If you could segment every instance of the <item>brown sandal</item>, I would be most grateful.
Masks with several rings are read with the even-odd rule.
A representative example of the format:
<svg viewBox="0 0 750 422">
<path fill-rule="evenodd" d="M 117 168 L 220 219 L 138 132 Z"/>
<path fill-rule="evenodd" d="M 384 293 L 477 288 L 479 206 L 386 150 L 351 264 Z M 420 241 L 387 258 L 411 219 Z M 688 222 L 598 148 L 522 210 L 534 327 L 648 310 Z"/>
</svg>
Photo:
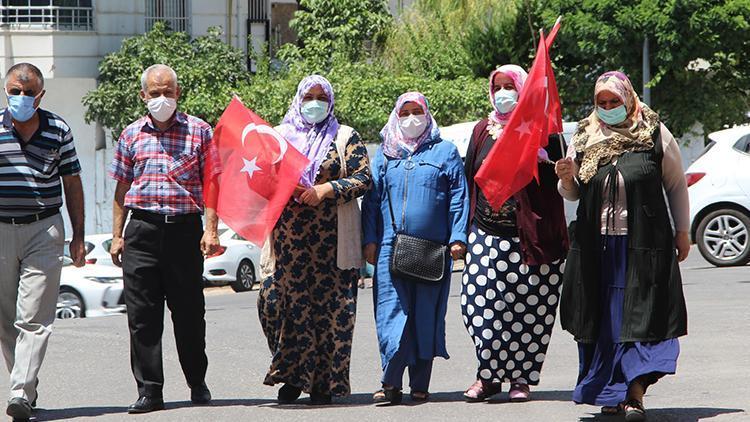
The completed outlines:
<svg viewBox="0 0 750 422">
<path fill-rule="evenodd" d="M 601 413 L 602 415 L 611 416 L 617 415 L 623 412 L 624 410 L 622 403 L 619 404 L 615 406 L 605 406 L 601 407 Z"/>
<path fill-rule="evenodd" d="M 463 393 L 464 397 L 467 402 L 480 402 L 484 401 L 490 397 L 501 392 L 502 383 L 489 383 L 481 380 L 477 380 Z"/>
<path fill-rule="evenodd" d="M 429 399 L 430 395 L 428 392 L 416 391 L 411 391 L 410 393 L 410 397 L 412 401 L 419 402 L 427 402 Z"/>
</svg>

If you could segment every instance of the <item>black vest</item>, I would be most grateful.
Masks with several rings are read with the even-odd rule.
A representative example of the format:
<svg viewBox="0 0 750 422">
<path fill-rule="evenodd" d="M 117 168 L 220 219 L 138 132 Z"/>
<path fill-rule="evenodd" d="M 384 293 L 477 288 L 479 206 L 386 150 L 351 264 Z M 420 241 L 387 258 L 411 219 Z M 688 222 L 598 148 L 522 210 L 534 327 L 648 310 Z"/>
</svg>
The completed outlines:
<svg viewBox="0 0 750 422">
<path fill-rule="evenodd" d="M 578 342 L 595 343 L 598 336 L 601 316 L 600 259 L 602 247 L 600 214 L 603 201 L 603 189 L 607 175 L 614 183 L 618 171 L 624 179 L 627 198 L 628 249 L 627 256 L 626 284 L 620 342 L 647 342 L 669 339 L 687 334 L 687 315 L 680 273 L 674 245 L 674 235 L 663 190 L 661 165 L 663 152 L 659 126 L 653 134 L 654 148 L 646 151 L 624 153 L 617 159 L 617 163 L 600 166 L 596 175 L 587 183 L 580 183 L 580 198 L 571 246 L 566 263 L 561 302 L 561 323 L 563 328 L 573 334 Z"/>
</svg>

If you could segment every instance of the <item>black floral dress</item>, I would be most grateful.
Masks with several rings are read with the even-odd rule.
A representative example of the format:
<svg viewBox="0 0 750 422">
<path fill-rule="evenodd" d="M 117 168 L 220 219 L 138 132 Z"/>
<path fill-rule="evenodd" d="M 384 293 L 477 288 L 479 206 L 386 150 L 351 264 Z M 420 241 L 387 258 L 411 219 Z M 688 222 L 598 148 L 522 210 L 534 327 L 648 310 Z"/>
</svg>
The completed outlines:
<svg viewBox="0 0 750 422">
<path fill-rule="evenodd" d="M 272 354 L 272 361 L 264 382 L 268 385 L 287 383 L 309 393 L 313 391 L 338 396 L 350 394 L 349 371 L 351 350 L 356 311 L 357 282 L 359 274 L 358 269 L 340 270 L 337 266 L 337 203 L 351 200 L 363 195 L 370 188 L 371 176 L 367 149 L 355 131 L 349 140 L 345 151 L 348 177 L 342 179 L 339 155 L 333 142 L 316 180 L 316 184 L 332 183 L 336 199 L 326 199 L 315 208 L 290 200 L 279 219 L 273 234 L 276 265 L 274 274 L 263 281 L 258 300 L 260 321 Z"/>
</svg>

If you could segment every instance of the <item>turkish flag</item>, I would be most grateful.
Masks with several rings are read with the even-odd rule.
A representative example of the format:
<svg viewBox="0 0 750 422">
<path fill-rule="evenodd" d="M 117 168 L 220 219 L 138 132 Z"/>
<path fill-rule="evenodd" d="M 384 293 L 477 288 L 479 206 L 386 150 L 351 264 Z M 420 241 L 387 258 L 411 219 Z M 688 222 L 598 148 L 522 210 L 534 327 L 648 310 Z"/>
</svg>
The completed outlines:
<svg viewBox="0 0 750 422">
<path fill-rule="evenodd" d="M 212 168 L 218 167 L 222 169 L 214 178 L 204 181 L 207 205 L 215 209 L 220 219 L 241 236 L 257 245 L 261 245 L 273 229 L 299 181 L 302 172 L 310 162 L 266 122 L 246 107 L 235 96 L 224 111 L 216 127 L 213 140 L 217 153 L 215 157 L 207 160 L 205 174 L 215 174 Z"/>
<path fill-rule="evenodd" d="M 548 135 L 551 131 L 560 132 L 562 128 L 560 103 L 548 53 L 548 43 L 542 33 L 537 53 L 517 104 L 499 139 L 492 148 L 480 169 L 475 176 L 475 180 L 493 209 L 497 210 L 513 195 L 522 189 L 535 178 L 538 184 L 538 150 L 548 145 Z M 559 21 L 550 35 L 556 35 Z"/>
</svg>

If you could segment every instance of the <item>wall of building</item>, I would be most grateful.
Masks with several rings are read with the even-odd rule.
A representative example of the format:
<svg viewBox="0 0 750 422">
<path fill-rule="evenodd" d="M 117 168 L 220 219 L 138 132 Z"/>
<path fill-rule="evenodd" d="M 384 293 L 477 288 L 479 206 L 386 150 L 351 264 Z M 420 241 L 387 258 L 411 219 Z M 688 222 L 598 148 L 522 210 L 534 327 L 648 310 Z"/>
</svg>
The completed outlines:
<svg viewBox="0 0 750 422">
<path fill-rule="evenodd" d="M 94 2 L 94 31 L 71 31 L 0 29 L 0 74 L 4 75 L 9 67 L 16 63 L 24 61 L 33 63 L 41 69 L 46 80 L 46 93 L 42 106 L 61 115 L 69 124 L 74 134 L 77 151 L 83 168 L 82 176 L 86 202 L 86 233 L 97 233 L 111 230 L 113 183 L 107 176 L 107 170 L 112 154 L 113 140 L 109 138 L 109 133 L 94 123 L 86 123 L 84 119 L 85 113 L 81 100 L 90 90 L 95 89 L 99 62 L 107 54 L 118 50 L 124 38 L 145 33 L 146 26 L 144 1 L 98 0 Z M 190 0 L 188 10 L 191 15 L 190 30 L 193 37 L 207 34 L 211 26 L 222 26 L 225 39 L 232 45 L 247 53 L 247 28 L 248 0 Z M 273 3 L 279 3 L 283 7 L 296 4 L 296 0 L 268 1 L 269 12 Z M 4 108 L 4 95 L 1 101 Z"/>
</svg>

